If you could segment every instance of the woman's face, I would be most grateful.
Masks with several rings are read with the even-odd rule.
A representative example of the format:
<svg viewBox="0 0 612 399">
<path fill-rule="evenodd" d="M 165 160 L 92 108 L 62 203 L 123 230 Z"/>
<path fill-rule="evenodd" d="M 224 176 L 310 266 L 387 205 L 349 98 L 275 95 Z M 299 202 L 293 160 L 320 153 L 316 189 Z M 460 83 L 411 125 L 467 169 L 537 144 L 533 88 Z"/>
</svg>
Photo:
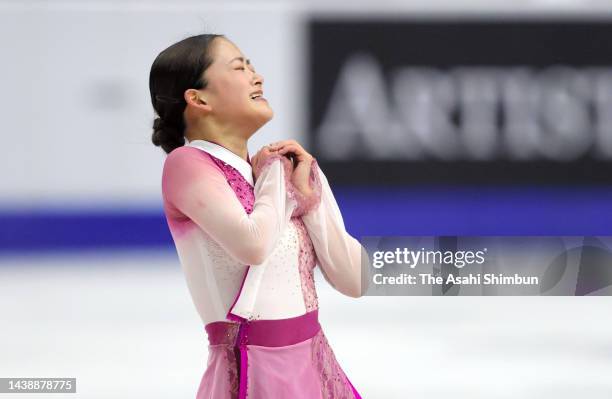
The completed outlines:
<svg viewBox="0 0 612 399">
<path fill-rule="evenodd" d="M 224 38 L 216 38 L 212 44 L 212 56 L 214 61 L 205 73 L 208 83 L 207 88 L 202 90 L 204 97 L 211 108 L 216 121 L 234 127 L 251 131 L 256 131 L 273 117 L 273 110 L 261 94 L 259 98 L 252 98 L 254 92 L 263 90 L 263 77 L 256 72 L 252 64 L 233 43 Z"/>
</svg>

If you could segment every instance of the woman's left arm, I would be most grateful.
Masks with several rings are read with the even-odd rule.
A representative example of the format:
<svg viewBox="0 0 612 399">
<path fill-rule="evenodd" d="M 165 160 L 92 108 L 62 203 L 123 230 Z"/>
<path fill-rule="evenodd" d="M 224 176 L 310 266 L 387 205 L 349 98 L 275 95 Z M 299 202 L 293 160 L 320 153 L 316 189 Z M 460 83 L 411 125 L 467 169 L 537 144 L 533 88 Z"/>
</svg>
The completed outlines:
<svg viewBox="0 0 612 399">
<path fill-rule="evenodd" d="M 360 297 L 363 293 L 362 280 L 367 272 L 368 259 L 367 254 L 358 240 L 353 237 L 346 231 L 343 219 L 337 203 L 325 175 L 319 167 L 315 160 L 312 169 L 312 173 L 317 173 L 321 185 L 320 202 L 317 207 L 307 211 L 302 218 L 312 240 L 320 267 L 325 278 L 335 289 L 344 294 L 353 297 Z M 314 195 L 318 194 L 314 189 Z"/>
<path fill-rule="evenodd" d="M 319 266 L 326 280 L 338 291 L 348 296 L 359 297 L 363 295 L 366 285 L 361 283 L 367 279 L 369 261 L 367 253 L 358 240 L 353 237 L 346 231 L 343 219 L 337 203 L 325 175 L 319 167 L 317 161 L 308 154 L 296 141 L 290 140 L 271 147 L 279 150 L 280 155 L 290 152 L 295 153 L 298 163 L 292 176 L 293 189 L 297 191 L 298 210 L 307 229 L 314 246 Z"/>
</svg>

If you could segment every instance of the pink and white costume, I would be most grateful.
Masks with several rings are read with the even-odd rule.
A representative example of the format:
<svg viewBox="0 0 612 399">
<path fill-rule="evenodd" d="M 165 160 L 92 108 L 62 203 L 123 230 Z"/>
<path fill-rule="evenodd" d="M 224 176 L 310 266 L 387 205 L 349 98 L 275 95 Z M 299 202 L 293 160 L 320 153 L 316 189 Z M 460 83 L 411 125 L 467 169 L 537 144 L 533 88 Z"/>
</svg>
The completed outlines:
<svg viewBox="0 0 612 399">
<path fill-rule="evenodd" d="M 205 326 L 209 341 L 208 364 L 197 393 L 196 399 L 264 399 L 268 398 L 319 399 L 361 398 L 336 360 L 317 319 L 318 304 L 313 275 L 314 267 L 318 264 L 326 280 L 339 292 L 354 297 L 361 296 L 361 244 L 346 232 L 341 214 L 325 176 L 314 159 L 309 182 L 316 195 L 306 198 L 290 183 L 291 163 L 285 156 L 273 155 L 261 162 L 259 178 L 254 183 L 251 164 L 222 146 L 208 141 L 195 140 L 172 151 L 165 160 L 162 181 L 164 211 L 194 304 Z"/>
</svg>

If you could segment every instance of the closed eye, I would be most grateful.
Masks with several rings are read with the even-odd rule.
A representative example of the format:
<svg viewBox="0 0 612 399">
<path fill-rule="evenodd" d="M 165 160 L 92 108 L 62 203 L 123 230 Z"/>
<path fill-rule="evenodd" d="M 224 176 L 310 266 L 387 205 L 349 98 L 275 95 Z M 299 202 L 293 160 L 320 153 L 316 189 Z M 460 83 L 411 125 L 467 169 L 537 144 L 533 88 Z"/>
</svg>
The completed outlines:
<svg viewBox="0 0 612 399">
<path fill-rule="evenodd" d="M 250 69 L 249 67 L 249 69 L 253 72 L 255 72 L 255 68 L 251 65 L 253 64 L 249 64 Z M 238 70 L 245 70 L 245 68 L 243 67 L 239 67 L 234 69 Z"/>
</svg>

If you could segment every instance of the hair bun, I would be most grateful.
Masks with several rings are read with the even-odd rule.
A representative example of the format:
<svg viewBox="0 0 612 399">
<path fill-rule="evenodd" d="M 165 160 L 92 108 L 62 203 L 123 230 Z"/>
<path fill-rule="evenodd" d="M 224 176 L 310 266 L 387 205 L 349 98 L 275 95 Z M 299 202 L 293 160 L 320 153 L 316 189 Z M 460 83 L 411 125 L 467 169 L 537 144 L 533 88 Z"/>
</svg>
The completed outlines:
<svg viewBox="0 0 612 399">
<path fill-rule="evenodd" d="M 168 124 L 165 120 L 160 117 L 156 117 L 153 123 L 153 128 L 152 141 L 154 145 L 159 146 L 167 153 L 169 153 L 174 149 L 184 145 L 185 141 L 182 131 L 175 126 Z"/>
</svg>

